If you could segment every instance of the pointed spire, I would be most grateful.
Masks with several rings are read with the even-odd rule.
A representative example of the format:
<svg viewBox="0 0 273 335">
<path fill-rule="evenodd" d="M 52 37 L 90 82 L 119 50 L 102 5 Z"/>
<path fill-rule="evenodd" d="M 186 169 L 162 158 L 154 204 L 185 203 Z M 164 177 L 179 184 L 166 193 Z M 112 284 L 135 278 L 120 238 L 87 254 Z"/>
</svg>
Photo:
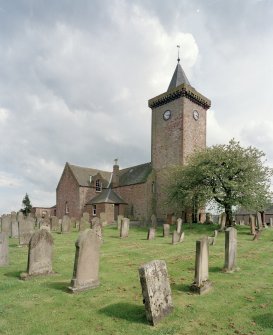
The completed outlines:
<svg viewBox="0 0 273 335">
<path fill-rule="evenodd" d="M 177 45 L 178 51 L 178 56 L 177 60 L 178 62 L 175 70 L 170 83 L 167 91 L 169 91 L 178 86 L 182 84 L 185 84 L 190 85 L 190 84 L 180 64 L 180 59 L 179 55 L 180 45 Z"/>
</svg>

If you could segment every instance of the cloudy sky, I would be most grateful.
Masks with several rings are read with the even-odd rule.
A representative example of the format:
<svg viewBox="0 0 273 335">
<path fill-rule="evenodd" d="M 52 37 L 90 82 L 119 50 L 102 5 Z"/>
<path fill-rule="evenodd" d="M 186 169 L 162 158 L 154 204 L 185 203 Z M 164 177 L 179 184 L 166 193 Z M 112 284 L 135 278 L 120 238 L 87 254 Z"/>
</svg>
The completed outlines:
<svg viewBox="0 0 273 335">
<path fill-rule="evenodd" d="M 27 191 L 34 206 L 51 206 L 55 204 L 55 190 L 63 169 L 65 162 L 109 170 L 117 157 L 121 168 L 150 161 L 150 111 L 147 105 L 147 100 L 166 91 L 176 65 L 177 52 L 176 45 L 181 44 L 181 63 L 193 87 L 212 100 L 212 106 L 208 113 L 207 145 L 226 142 L 233 137 L 243 144 L 256 146 L 266 153 L 269 164 L 273 165 L 273 109 L 271 100 L 273 96 L 273 0 L 112 0 L 0 0 L 0 213 L 21 209 L 21 201 Z"/>
</svg>

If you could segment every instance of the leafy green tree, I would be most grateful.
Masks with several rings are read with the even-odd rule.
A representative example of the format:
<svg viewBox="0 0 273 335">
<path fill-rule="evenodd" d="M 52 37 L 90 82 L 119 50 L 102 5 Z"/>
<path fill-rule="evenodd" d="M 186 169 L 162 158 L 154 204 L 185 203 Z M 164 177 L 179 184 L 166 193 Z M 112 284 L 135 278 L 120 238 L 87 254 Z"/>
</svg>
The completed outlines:
<svg viewBox="0 0 273 335">
<path fill-rule="evenodd" d="M 169 203 L 175 203 L 184 209 L 203 207 L 210 202 L 216 202 L 220 208 L 224 209 L 227 215 L 227 225 L 232 225 L 232 210 L 233 206 L 241 206 L 245 208 L 260 211 L 264 209 L 272 199 L 272 194 L 270 190 L 270 179 L 273 173 L 271 168 L 264 165 L 264 158 L 265 154 L 256 148 L 250 146 L 246 148 L 241 147 L 239 143 L 233 139 L 226 145 L 216 145 L 197 152 L 190 157 L 187 165 L 174 168 L 170 175 L 170 181 L 168 191 Z"/>
<path fill-rule="evenodd" d="M 21 212 L 23 212 L 26 217 L 31 211 L 32 207 L 28 194 L 26 193 L 25 197 L 23 198 L 22 203 L 23 209 L 22 207 Z"/>
</svg>

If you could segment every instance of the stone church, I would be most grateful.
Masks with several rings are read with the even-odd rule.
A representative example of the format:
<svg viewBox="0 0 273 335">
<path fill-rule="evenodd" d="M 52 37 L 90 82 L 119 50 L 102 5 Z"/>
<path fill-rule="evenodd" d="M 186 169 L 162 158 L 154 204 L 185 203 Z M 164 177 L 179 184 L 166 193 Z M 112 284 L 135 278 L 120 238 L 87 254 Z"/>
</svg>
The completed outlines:
<svg viewBox="0 0 273 335">
<path fill-rule="evenodd" d="M 206 112 L 211 104 L 210 100 L 202 95 L 191 86 L 180 64 L 179 59 L 167 91 L 149 100 L 148 104 L 152 113 L 151 150 L 151 162 L 129 167 L 121 170 L 116 159 L 112 171 L 104 171 L 92 168 L 77 166 L 66 162 L 65 166 L 56 190 L 56 213 L 59 218 L 66 214 L 71 217 L 80 218 L 83 212 L 88 211 L 91 217 L 100 216 L 101 212 L 105 213 L 108 223 L 113 222 L 121 214 L 136 220 L 146 221 L 150 220 L 151 215 L 155 214 L 159 220 L 166 220 L 174 213 L 173 209 L 166 205 L 166 192 L 168 168 L 172 166 L 186 164 L 188 156 L 198 149 L 206 147 Z M 175 214 L 185 217 L 185 213 L 180 212 Z M 188 216 L 187 221 L 192 220 Z"/>
</svg>

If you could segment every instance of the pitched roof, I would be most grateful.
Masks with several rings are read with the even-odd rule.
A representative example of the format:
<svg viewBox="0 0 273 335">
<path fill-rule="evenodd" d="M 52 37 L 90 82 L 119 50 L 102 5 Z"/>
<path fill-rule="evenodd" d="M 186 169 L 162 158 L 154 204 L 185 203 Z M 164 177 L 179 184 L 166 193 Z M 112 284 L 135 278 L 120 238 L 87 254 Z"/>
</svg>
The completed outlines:
<svg viewBox="0 0 273 335">
<path fill-rule="evenodd" d="M 152 168 L 151 163 L 146 163 L 139 165 L 120 170 L 119 173 L 119 186 L 124 186 L 142 183 L 146 182 L 147 178 L 151 172 Z"/>
<path fill-rule="evenodd" d="M 96 169 L 84 167 L 76 166 L 77 165 L 72 165 L 68 163 L 68 167 L 69 166 L 77 181 L 80 186 L 85 186 L 89 187 L 90 185 L 90 176 L 95 176 L 99 173 L 103 179 L 102 181 L 102 185 L 104 188 L 107 187 L 110 181 L 111 177 L 111 172 L 104 171 Z"/>
<path fill-rule="evenodd" d="M 100 194 L 94 197 L 94 198 L 87 202 L 87 205 L 90 204 L 111 203 L 109 204 L 128 204 L 119 196 L 111 189 L 104 189 Z"/>
<path fill-rule="evenodd" d="M 182 84 L 185 84 L 190 85 L 190 84 L 179 62 L 178 63 L 175 70 L 170 83 L 167 91 L 169 91 L 177 87 Z"/>
</svg>

